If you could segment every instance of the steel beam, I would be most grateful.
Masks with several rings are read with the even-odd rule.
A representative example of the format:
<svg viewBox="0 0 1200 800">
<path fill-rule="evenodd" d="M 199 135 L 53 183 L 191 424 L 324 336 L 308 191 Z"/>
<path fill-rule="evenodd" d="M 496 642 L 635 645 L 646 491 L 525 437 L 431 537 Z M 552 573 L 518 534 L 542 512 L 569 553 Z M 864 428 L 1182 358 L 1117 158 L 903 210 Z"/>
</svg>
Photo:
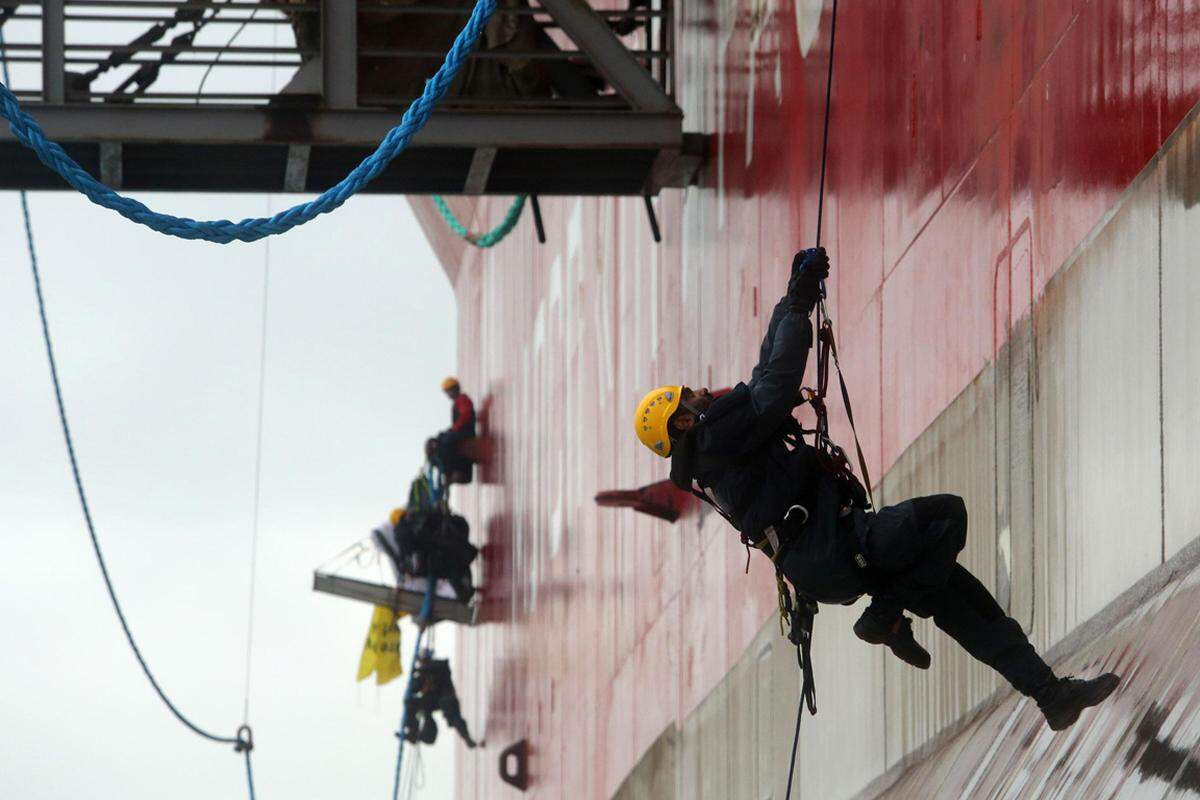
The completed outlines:
<svg viewBox="0 0 1200 800">
<path fill-rule="evenodd" d="M 498 151 L 496 147 L 483 147 L 475 149 L 463 188 L 463 194 L 470 195 L 482 195 L 486 190 L 489 175 Z"/>
<path fill-rule="evenodd" d="M 307 184 L 309 161 L 311 154 L 311 145 L 303 144 L 293 144 L 289 146 L 284 178 L 283 191 L 287 193 L 303 193 Z"/>
<path fill-rule="evenodd" d="M 100 142 L 99 154 L 100 174 L 101 182 L 113 189 L 120 190 L 123 185 L 123 148 L 121 142 Z"/>
<path fill-rule="evenodd" d="M 323 573 L 315 571 L 313 589 L 317 591 L 376 605 L 381 605 L 408 612 L 415 618 L 422 609 L 424 593 L 401 590 L 391 587 Z M 474 608 L 464 602 L 435 597 L 431 605 L 431 621 L 446 620 L 469 625 L 474 623 Z"/>
<path fill-rule="evenodd" d="M 326 106 L 333 109 L 352 109 L 357 107 L 357 4 L 348 0 L 322 0 L 322 38 L 323 94 Z"/>
<path fill-rule="evenodd" d="M 43 101 L 49 103 L 63 103 L 65 99 L 65 25 L 64 0 L 42 0 L 42 65 Z"/>
<path fill-rule="evenodd" d="M 674 103 L 611 30 L 605 20 L 583 0 L 541 0 L 541 4 L 554 18 L 560 27 L 581 50 L 586 51 L 597 68 L 619 94 L 623 96 L 636 111 L 667 112 L 678 110 Z"/>
<path fill-rule="evenodd" d="M 156 142 L 234 144 L 325 144 L 374 147 L 399 120 L 393 111 L 323 111 L 307 112 L 258 108 L 158 107 L 142 105 L 92 104 L 45 106 L 31 103 L 28 108 L 50 139 L 60 142 Z M 559 112 L 533 111 L 501 112 L 495 111 L 435 113 L 426 126 L 413 137 L 412 147 L 578 148 L 607 147 L 625 149 L 656 147 L 679 147 L 682 136 L 682 118 L 678 112 L 657 114 L 614 111 Z M 15 138 L 7 126 L 0 126 L 0 142 Z"/>
</svg>

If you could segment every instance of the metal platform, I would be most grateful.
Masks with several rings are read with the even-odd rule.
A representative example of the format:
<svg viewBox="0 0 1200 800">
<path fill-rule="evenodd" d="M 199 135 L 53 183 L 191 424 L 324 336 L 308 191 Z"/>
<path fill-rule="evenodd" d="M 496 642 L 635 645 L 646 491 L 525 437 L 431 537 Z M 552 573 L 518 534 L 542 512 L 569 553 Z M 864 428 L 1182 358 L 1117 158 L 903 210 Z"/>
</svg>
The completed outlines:
<svg viewBox="0 0 1200 800">
<path fill-rule="evenodd" d="M 395 587 L 314 571 L 313 590 L 375 605 L 382 605 L 406 612 L 415 617 L 419 615 L 424 601 L 424 593 L 398 589 Z M 477 606 L 455 600 L 435 597 L 432 604 L 430 624 L 441 621 L 448 621 L 471 626 L 476 622 Z"/>
<path fill-rule="evenodd" d="M 430 43 L 423 50 L 404 40 L 408 28 L 389 26 L 393 17 L 447 36 L 463 24 L 474 2 L 395 6 L 330 0 L 230 1 L 0 0 L 6 59 L 14 71 L 13 90 L 49 136 L 96 176 L 118 190 L 319 192 L 331 186 L 374 149 L 411 101 L 414 83 L 431 73 L 444 54 Z M 661 188 L 691 184 L 704 157 L 704 136 L 683 134 L 682 113 L 673 100 L 672 0 L 655 0 L 648 9 L 596 11 L 583 0 L 541 0 L 540 5 L 497 11 L 521 22 L 539 46 L 525 49 L 477 47 L 467 68 L 489 63 L 511 77 L 515 64 L 554 64 L 532 75 L 567 75 L 577 90 L 565 92 L 549 77 L 522 95 L 510 86 L 464 80 L 402 154 L 365 190 L 378 193 L 597 195 L 656 195 Z M 52 189 L 66 186 L 0 125 L 0 188 Z M 244 91 L 272 71 L 291 74 L 277 93 Z M 249 44 L 235 43 L 238 25 L 259 39 Z M 273 30 L 275 46 L 262 43 L 262 30 Z M 215 88 L 196 87 L 211 72 Z"/>
</svg>

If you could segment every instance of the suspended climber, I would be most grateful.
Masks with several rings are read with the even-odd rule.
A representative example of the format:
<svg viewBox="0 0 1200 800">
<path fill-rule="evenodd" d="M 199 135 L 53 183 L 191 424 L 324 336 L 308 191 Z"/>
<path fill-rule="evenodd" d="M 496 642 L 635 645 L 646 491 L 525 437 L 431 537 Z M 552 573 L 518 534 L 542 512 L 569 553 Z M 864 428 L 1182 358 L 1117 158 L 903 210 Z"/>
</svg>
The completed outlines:
<svg viewBox="0 0 1200 800">
<path fill-rule="evenodd" d="M 814 336 L 809 318 L 819 299 L 830 264 L 823 248 L 814 248 L 796 254 L 786 294 L 776 304 L 750 380 L 715 398 L 706 387 L 662 386 L 648 393 L 637 406 L 634 422 L 637 438 L 656 455 L 671 459 L 671 481 L 710 503 L 740 532 L 743 543 L 766 554 L 804 602 L 851 604 L 865 594 L 872 600 L 853 628 L 857 637 L 868 643 L 885 645 L 900 659 L 922 670 L 930 667 L 930 654 L 914 639 L 909 613 L 929 618 L 975 658 L 996 670 L 1019 692 L 1034 699 L 1053 731 L 1065 729 L 1075 722 L 1084 709 L 1104 701 L 1117 687 L 1120 678 L 1110 672 L 1088 680 L 1056 676 L 1035 650 L 1016 621 L 1008 617 L 983 584 L 956 560 L 966 541 L 968 515 L 961 497 L 946 494 L 915 498 L 873 512 L 865 490 L 845 464 L 832 463 L 826 452 L 809 445 L 792 410 L 814 394 L 800 389 Z"/>
<path fill-rule="evenodd" d="M 460 706 L 451 675 L 449 661 L 445 659 L 434 659 L 432 650 L 426 649 L 421 654 L 411 679 L 412 683 L 409 695 L 405 700 L 405 712 L 403 726 L 403 734 L 406 741 L 414 744 L 418 742 L 433 744 L 438 736 L 438 727 L 433 717 L 435 711 L 440 712 L 446 723 L 458 733 L 468 748 L 474 748 L 478 745 L 470 735 L 466 721 L 462 716 Z"/>
<path fill-rule="evenodd" d="M 426 456 L 440 467 L 449 483 L 471 483 L 474 460 L 464 452 L 462 445 L 476 437 L 476 416 L 473 401 L 461 388 L 456 377 L 447 377 L 442 384 L 442 390 L 451 401 L 451 427 L 426 442 Z"/>
<path fill-rule="evenodd" d="M 446 581 L 454 593 L 454 599 L 464 603 L 470 601 L 475 592 L 470 568 L 478 554 L 478 548 L 469 542 L 469 525 L 464 518 L 441 508 L 410 510 L 398 508 L 393 510 L 388 519 L 372 531 L 372 539 L 387 554 L 392 565 L 397 587 L 419 591 L 413 582 L 423 580 Z"/>
</svg>

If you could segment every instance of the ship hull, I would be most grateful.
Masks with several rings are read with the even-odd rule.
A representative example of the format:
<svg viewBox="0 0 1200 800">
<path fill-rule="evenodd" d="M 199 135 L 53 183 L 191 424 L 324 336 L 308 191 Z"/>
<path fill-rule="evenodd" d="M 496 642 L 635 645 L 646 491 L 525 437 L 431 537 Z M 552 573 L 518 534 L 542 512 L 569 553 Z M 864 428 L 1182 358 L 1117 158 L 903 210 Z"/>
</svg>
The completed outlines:
<svg viewBox="0 0 1200 800">
<path fill-rule="evenodd" d="M 1191 322 L 1200 287 L 1188 266 L 1197 241 L 1198 143 L 1190 113 L 1200 96 L 1200 5 L 1182 0 L 1008 0 L 984 3 L 887 0 L 839 7 L 828 184 L 822 238 L 833 260 L 829 303 L 870 469 L 884 503 L 934 491 L 963 494 L 972 520 L 963 562 L 987 584 L 1042 651 L 1061 645 L 1139 580 L 1181 552 L 1196 534 L 1197 435 L 1188 423 L 1200 335 Z M 455 498 L 484 548 L 482 624 L 461 635 L 456 671 L 466 713 L 489 743 L 460 760 L 459 798 L 518 796 L 499 779 L 497 752 L 520 739 L 529 740 L 533 798 L 781 797 L 799 680 L 793 652 L 778 633 L 772 565 L 745 552 L 721 518 L 692 509 L 675 523 L 592 502 L 598 491 L 636 488 L 664 479 L 668 466 L 636 444 L 628 420 L 640 395 L 661 382 L 722 387 L 747 378 L 771 308 L 786 283 L 792 252 L 815 242 L 830 3 L 745 1 L 681 4 L 676 30 L 679 96 L 687 128 L 711 134 L 709 157 L 696 188 L 664 192 L 655 202 L 664 240 L 655 245 L 641 201 L 603 198 L 543 200 L 548 243 L 540 247 L 525 226 L 492 251 L 467 248 L 427 217 L 427 229 L 456 288 L 459 310 L 459 377 L 480 408 L 489 461 Z M 917 672 L 854 639 L 849 629 L 858 609 L 833 608 L 819 614 L 814 652 L 822 713 L 806 723 L 798 769 L 805 797 L 852 797 L 930 756 L 973 708 L 997 700 L 1000 681 L 926 622 L 916 631 L 935 656 L 931 671 Z M 461 204 L 480 227 L 503 214 L 505 198 Z M 1111 723 L 1129 724 L 1149 709 L 1149 688 Z M 1115 666 L 1124 643 L 1096 651 L 1085 667 Z M 835 412 L 835 436 L 849 442 L 844 416 Z M 1022 737 L 1039 724 L 1025 704 Z"/>
</svg>

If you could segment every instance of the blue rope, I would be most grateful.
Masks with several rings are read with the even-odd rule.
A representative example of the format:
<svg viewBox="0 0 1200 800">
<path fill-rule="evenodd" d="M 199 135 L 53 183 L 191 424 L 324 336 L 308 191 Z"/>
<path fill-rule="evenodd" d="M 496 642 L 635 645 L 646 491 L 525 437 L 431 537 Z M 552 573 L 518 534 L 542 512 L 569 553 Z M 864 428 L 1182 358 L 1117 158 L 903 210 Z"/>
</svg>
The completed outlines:
<svg viewBox="0 0 1200 800">
<path fill-rule="evenodd" d="M 496 0 L 478 0 L 471 16 L 434 76 L 426 82 L 422 95 L 406 110 L 400 123 L 385 136 L 377 150 L 365 159 L 337 184 L 311 201 L 294 206 L 267 218 L 248 218 L 236 223 L 226 219 L 202 221 L 155 212 L 140 202 L 121 195 L 94 178 L 68 155 L 59 145 L 47 139 L 42 129 L 34 119 L 24 112 L 5 82 L 0 85 L 0 115 L 7 119 L 16 138 L 34 151 L 42 162 L 63 177 L 67 183 L 97 204 L 161 233 L 185 239 L 199 239 L 224 244 L 235 240 L 248 242 L 283 233 L 339 207 L 378 175 L 408 144 L 411 139 L 425 124 L 464 64 L 495 9 Z"/>
<path fill-rule="evenodd" d="M 520 195 L 515 198 L 502 221 L 492 230 L 483 234 L 473 234 L 460 222 L 440 195 L 434 195 L 433 200 L 445 222 L 456 234 L 471 244 L 479 248 L 490 248 L 502 241 L 515 227 L 518 222 L 527 199 L 527 195 Z"/>
<path fill-rule="evenodd" d="M 405 745 L 405 733 L 408 722 L 408 701 L 411 697 L 413 692 L 413 683 L 427 623 L 432 611 L 432 603 L 437 580 L 431 573 L 428 579 L 428 584 L 419 615 L 416 621 L 418 628 L 418 633 L 410 666 L 409 679 L 406 686 L 404 708 L 402 716 L 400 731 L 396 734 L 399 740 L 399 746 L 394 779 L 393 800 L 398 800 L 400 781 Z"/>
</svg>

